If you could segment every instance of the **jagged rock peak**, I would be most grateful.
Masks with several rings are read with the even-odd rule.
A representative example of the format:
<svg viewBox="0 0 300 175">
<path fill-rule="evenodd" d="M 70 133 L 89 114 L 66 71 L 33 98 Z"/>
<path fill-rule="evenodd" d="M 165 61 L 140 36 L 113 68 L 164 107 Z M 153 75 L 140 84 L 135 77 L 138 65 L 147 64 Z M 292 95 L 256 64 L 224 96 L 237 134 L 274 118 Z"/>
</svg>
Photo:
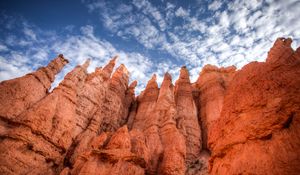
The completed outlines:
<svg viewBox="0 0 300 175">
<path fill-rule="evenodd" d="M 158 85 L 156 81 L 157 79 L 157 78 L 156 74 L 153 74 L 151 78 L 148 82 L 146 86 L 145 91 L 148 89 L 153 88 L 154 88 L 158 89 Z"/>
<path fill-rule="evenodd" d="M 86 79 L 86 81 L 89 81 L 94 79 L 95 78 L 99 79 L 101 76 L 101 80 L 102 78 L 101 74 L 102 76 L 102 67 L 96 67 L 94 72 L 93 72 L 89 74 L 88 75 Z"/>
<path fill-rule="evenodd" d="M 166 72 L 164 76 L 164 80 L 172 80 L 172 77 L 170 73 Z"/>
<path fill-rule="evenodd" d="M 118 72 L 118 71 L 126 75 L 127 76 L 129 76 L 129 72 L 125 65 L 123 64 L 122 64 L 117 68 L 116 72 Z"/>
<path fill-rule="evenodd" d="M 164 76 L 163 83 L 162 81 L 161 88 L 163 88 L 165 86 L 170 86 L 168 85 L 172 84 L 172 77 L 167 71 Z"/>
<path fill-rule="evenodd" d="M 90 59 L 87 59 L 82 66 L 82 68 L 86 70 L 89 66 L 91 61 Z"/>
<path fill-rule="evenodd" d="M 95 70 L 95 72 L 98 72 L 102 70 L 102 67 L 96 67 Z"/>
<path fill-rule="evenodd" d="M 128 92 L 129 94 L 133 94 L 134 95 L 135 93 L 135 89 L 137 85 L 137 81 L 136 80 L 132 82 L 131 82 L 128 88 Z M 133 96 L 133 97 L 134 97 L 134 96 Z"/>
<path fill-rule="evenodd" d="M 175 85 L 175 95 L 176 101 L 178 100 L 178 96 L 187 95 L 192 95 L 192 86 L 190 82 L 189 73 L 186 67 L 187 66 L 182 66 L 180 70 L 179 78 L 176 80 Z"/>
<path fill-rule="evenodd" d="M 234 72 L 236 71 L 236 67 L 234 66 L 223 67 L 217 68 L 219 67 L 209 64 L 208 64 L 204 66 L 200 74 L 200 76 L 206 73 L 210 72 L 214 72 L 227 73 Z"/>
<path fill-rule="evenodd" d="M 116 61 L 118 57 L 119 56 L 114 56 L 109 62 L 107 65 L 106 64 L 102 70 L 103 74 L 103 78 L 105 79 L 109 79 L 113 71 L 114 67 L 116 63 Z"/>
<path fill-rule="evenodd" d="M 129 73 L 127 69 L 124 64 L 121 64 L 116 70 L 113 74 L 112 76 L 112 80 L 118 80 L 126 84 L 126 86 L 128 85 L 129 77 Z"/>
<path fill-rule="evenodd" d="M 266 60 L 267 63 L 285 63 L 291 61 L 287 59 L 291 58 L 290 57 L 294 52 L 294 51 L 291 46 L 292 40 L 291 38 L 278 38 L 275 42 L 273 46 L 268 53 L 268 56 Z"/>
<path fill-rule="evenodd" d="M 67 62 L 65 63 L 69 63 L 68 59 L 67 59 L 62 55 L 64 54 L 59 54 L 57 57 L 61 59 L 61 60 Z"/>
<path fill-rule="evenodd" d="M 30 107 L 38 101 L 43 98 L 48 94 L 48 91 L 51 87 L 51 83 L 53 83 L 55 79 L 56 73 L 57 75 L 68 62 L 68 60 L 64 58 L 62 54 L 57 56 L 57 57 L 50 61 L 48 65 L 44 67 L 40 67 L 38 70 L 21 77 L 10 80 L 2 81 L 0 84 L 0 116 L 3 117 L 10 118 L 14 117 L 18 115 Z"/>
<path fill-rule="evenodd" d="M 138 97 L 138 101 L 156 101 L 158 96 L 159 90 L 158 85 L 156 81 L 156 74 L 153 74 L 151 78 L 148 82 L 145 89 L 141 93 Z"/>
<path fill-rule="evenodd" d="M 159 92 L 158 101 L 158 102 L 161 101 L 167 100 L 169 104 L 171 104 L 175 103 L 173 88 L 172 79 L 171 75 L 167 72 L 166 72 L 164 76 L 163 83 L 162 81 L 161 87 Z"/>
<path fill-rule="evenodd" d="M 138 82 L 135 80 L 129 85 L 129 89 L 130 88 L 134 89 L 137 85 Z"/>
<path fill-rule="evenodd" d="M 127 90 L 128 86 L 129 77 L 129 73 L 127 69 L 124 64 L 121 64 L 116 70 L 113 74 L 111 79 L 110 80 L 110 86 L 111 88 L 116 90 L 117 91 L 122 92 Z"/>
<path fill-rule="evenodd" d="M 155 80 L 156 82 L 157 77 L 156 73 L 155 75 L 154 73 L 151 78 L 151 80 Z"/>
<path fill-rule="evenodd" d="M 66 75 L 64 79 L 60 84 L 69 84 L 71 88 L 73 85 L 74 86 L 80 81 L 85 80 L 88 74 L 87 71 L 87 67 L 88 67 L 90 63 L 90 59 L 87 59 L 82 65 L 78 65 L 71 71 Z M 56 87 L 58 88 L 61 86 Z M 71 85 L 72 83 L 72 86 Z"/>
<path fill-rule="evenodd" d="M 300 174 L 300 122 L 299 118 L 300 108 L 300 47 L 295 52 L 291 47 L 292 39 L 278 38 L 271 49 L 266 62 L 252 62 L 237 71 L 234 66 L 224 68 L 208 65 L 204 67 L 197 82 L 190 84 L 189 73 L 185 65 L 181 68 L 179 78 L 173 87 L 171 74 L 165 73 L 160 90 L 157 84 L 155 73 L 149 81 L 145 90 L 138 97 L 134 97 L 134 89 L 138 84 L 134 80 L 128 87 L 129 73 L 124 65 L 120 65 L 111 77 L 115 64 L 116 56 L 103 68 L 97 68 L 90 75 L 86 72 L 89 62 L 77 66 L 67 74 L 59 86 L 51 92 L 47 92 L 55 76 L 68 61 L 60 54 L 46 66 L 22 77 L 0 82 L 0 174 L 59 174 L 63 175 L 98 174 L 130 174 L 134 175 L 155 174 L 175 175 L 216 174 L 280 174 L 285 175 Z"/>
<path fill-rule="evenodd" d="M 281 37 L 279 38 L 278 38 L 274 44 L 280 44 L 278 43 L 282 44 L 287 47 L 291 47 L 292 39 L 291 38 L 287 38 Z"/>
<path fill-rule="evenodd" d="M 119 56 L 117 55 L 115 55 L 110 61 L 110 62 L 114 62 L 115 63 Z"/>
<path fill-rule="evenodd" d="M 68 63 L 70 62 L 68 60 L 64 58 L 62 54 L 61 54 L 56 57 L 56 58 L 51 61 L 50 62 L 46 67 L 42 67 L 40 68 L 35 72 L 34 72 L 30 74 L 34 74 L 38 72 L 38 71 L 42 71 L 46 73 L 50 79 L 51 82 L 55 81 L 54 80 L 55 75 L 61 71 L 64 66 Z"/>
<path fill-rule="evenodd" d="M 98 75 L 102 73 L 102 67 L 96 67 L 94 72 L 97 76 Z"/>
<path fill-rule="evenodd" d="M 186 81 L 190 82 L 189 73 L 188 68 L 187 70 L 186 66 L 182 66 L 180 70 L 180 73 L 178 81 Z"/>
</svg>

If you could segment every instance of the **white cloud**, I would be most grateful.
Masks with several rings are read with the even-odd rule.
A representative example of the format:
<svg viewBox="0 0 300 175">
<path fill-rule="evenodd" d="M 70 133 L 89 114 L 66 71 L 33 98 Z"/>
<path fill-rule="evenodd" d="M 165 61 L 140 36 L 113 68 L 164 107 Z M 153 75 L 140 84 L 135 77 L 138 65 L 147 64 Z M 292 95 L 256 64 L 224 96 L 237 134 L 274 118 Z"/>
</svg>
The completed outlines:
<svg viewBox="0 0 300 175">
<path fill-rule="evenodd" d="M 8 51 L 8 50 L 7 46 L 4 45 L 0 43 L 0 52 L 7 51 Z"/>
<path fill-rule="evenodd" d="M 36 38 L 37 40 L 36 35 L 33 30 L 28 28 L 24 28 L 24 30 L 23 30 L 25 35 L 27 36 L 32 40 L 36 40 Z"/>
<path fill-rule="evenodd" d="M 32 71 L 32 69 L 22 62 L 22 59 L 21 55 L 16 55 L 14 52 L 14 57 L 9 60 L 5 59 L 4 57 L 0 56 L 0 81 L 9 79 L 18 77 L 23 75 L 31 71 Z M 20 60 L 21 62 L 19 62 Z"/>
<path fill-rule="evenodd" d="M 138 79 L 140 83 L 138 87 L 139 91 L 143 88 L 153 72 L 158 74 L 158 81 L 162 80 L 164 72 L 168 71 L 173 75 L 173 81 L 178 74 L 179 68 L 185 63 L 190 70 L 191 80 L 195 81 L 202 67 L 209 63 L 221 66 L 235 65 L 241 67 L 251 61 L 263 61 L 268 51 L 277 37 L 290 36 L 294 38 L 293 47 L 300 44 L 300 22 L 298 18 L 300 14 L 300 1 L 295 0 L 277 1 L 266 1 L 252 0 L 246 1 L 236 0 L 225 3 L 218 0 L 209 3 L 197 2 L 195 6 L 191 5 L 189 7 L 179 6 L 175 3 L 165 2 L 159 5 L 148 0 L 134 0 L 130 2 L 123 2 L 115 3 L 108 1 L 84 1 L 89 11 L 98 14 L 104 27 L 111 36 L 124 41 L 134 41 L 143 49 L 139 53 L 134 51 L 128 52 L 118 49 L 111 43 L 95 36 L 93 26 L 82 26 L 81 34 L 67 36 L 64 41 L 57 40 L 57 34 L 50 34 L 46 37 L 41 35 L 42 31 L 38 31 L 34 27 L 26 25 L 19 28 L 23 31 L 24 37 L 8 36 L 1 41 L 0 52 L 11 54 L 3 54 L 4 64 L 12 64 L 11 69 L 33 62 L 32 58 L 38 61 L 35 66 L 41 65 L 52 53 L 63 53 L 70 58 L 73 64 L 82 63 L 87 57 L 92 58 L 91 70 L 97 65 L 100 66 L 107 62 L 108 58 L 116 54 L 120 55 L 120 62 L 125 63 L 132 75 L 132 79 Z M 13 53 L 9 50 L 16 47 L 16 42 L 18 47 L 29 48 L 25 54 L 17 51 Z M 43 42 L 41 38 L 49 38 L 49 42 Z M 12 21 L 6 26 L 12 29 Z M 154 56 L 147 52 L 157 52 Z M 159 53 L 163 53 L 161 57 L 156 57 Z M 9 62 L 7 58 L 13 58 Z"/>
<path fill-rule="evenodd" d="M 215 11 L 219 9 L 222 5 L 222 2 L 217 0 L 214 0 L 208 7 L 208 9 Z"/>
<path fill-rule="evenodd" d="M 181 7 L 180 7 L 176 10 L 175 15 L 178 17 L 185 17 L 189 16 L 189 13 Z"/>
<path fill-rule="evenodd" d="M 91 64 L 88 69 L 88 72 L 93 72 L 96 67 L 104 66 L 110 58 L 116 55 L 119 55 L 119 59 L 117 63 L 116 67 L 123 63 L 125 64 L 131 74 L 130 81 L 134 80 L 138 80 L 138 82 L 147 82 L 154 70 L 152 61 L 147 57 L 140 53 L 132 52 L 128 52 L 121 50 L 117 50 L 110 42 L 97 38 L 94 33 L 94 27 L 89 25 L 80 28 L 81 33 L 77 35 L 73 35 L 67 36 L 63 39 L 48 40 L 49 38 L 40 37 L 45 31 L 38 29 L 32 31 L 40 40 L 28 40 L 31 46 L 23 46 L 28 48 L 27 52 L 19 51 L 9 50 L 6 42 L 0 45 L 7 53 L 3 56 L 0 57 L 0 81 L 5 80 L 25 75 L 25 74 L 33 71 L 40 66 L 44 66 L 53 58 L 49 58 L 49 55 L 57 55 L 61 53 L 71 62 L 58 74 L 53 86 L 56 87 L 63 78 L 65 74 L 72 70 L 76 65 L 84 63 L 85 59 L 91 58 Z M 140 92 L 145 87 L 145 83 L 139 83 L 136 92 Z M 20 42 L 8 42 L 12 47 L 20 45 Z M 53 36 L 51 37 L 58 38 L 62 36 Z"/>
<path fill-rule="evenodd" d="M 167 27 L 164 18 L 158 9 L 152 5 L 149 1 L 145 0 L 133 0 L 133 4 L 143 13 L 147 16 L 145 17 L 151 17 L 157 22 L 160 29 L 160 30 L 164 31 L 166 28 Z"/>
<path fill-rule="evenodd" d="M 123 13 L 121 14 L 126 13 L 130 13 L 133 9 L 133 7 L 131 5 L 121 4 L 117 7 L 117 10 L 115 10 L 119 13 Z"/>
<path fill-rule="evenodd" d="M 228 15 L 226 11 L 223 11 L 221 14 L 219 21 L 219 24 L 224 27 L 226 28 L 229 27 L 230 22 L 229 19 Z"/>
</svg>

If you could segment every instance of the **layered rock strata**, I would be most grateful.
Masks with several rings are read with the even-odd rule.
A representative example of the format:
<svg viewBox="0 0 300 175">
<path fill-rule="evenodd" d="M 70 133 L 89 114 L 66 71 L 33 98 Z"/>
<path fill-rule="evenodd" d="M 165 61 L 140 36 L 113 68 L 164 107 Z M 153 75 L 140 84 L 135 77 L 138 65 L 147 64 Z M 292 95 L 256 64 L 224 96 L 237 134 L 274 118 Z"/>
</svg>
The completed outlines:
<svg viewBox="0 0 300 175">
<path fill-rule="evenodd" d="M 137 85 L 136 80 L 129 84 L 129 72 L 123 63 L 113 72 L 117 57 L 112 58 L 103 68 L 99 66 L 93 73 L 87 73 L 89 60 L 82 65 L 76 66 L 53 91 L 48 92 L 56 75 L 68 61 L 61 54 L 46 66 L 22 77 L 0 82 L 0 174 L 59 174 L 63 175 L 92 174 L 128 174 L 132 175 L 153 174 L 176 175 L 233 174 L 300 174 L 300 124 L 299 120 L 300 108 L 300 47 L 295 52 L 291 47 L 292 39 L 278 38 L 269 52 L 266 62 L 252 62 L 238 70 L 233 66 L 222 68 L 210 65 L 204 67 L 195 83 L 190 82 L 188 70 L 185 66 L 181 67 L 179 78 L 173 86 L 171 74 L 166 73 L 159 89 L 155 75 L 149 80 L 145 89 L 136 98 L 134 90 Z"/>
</svg>

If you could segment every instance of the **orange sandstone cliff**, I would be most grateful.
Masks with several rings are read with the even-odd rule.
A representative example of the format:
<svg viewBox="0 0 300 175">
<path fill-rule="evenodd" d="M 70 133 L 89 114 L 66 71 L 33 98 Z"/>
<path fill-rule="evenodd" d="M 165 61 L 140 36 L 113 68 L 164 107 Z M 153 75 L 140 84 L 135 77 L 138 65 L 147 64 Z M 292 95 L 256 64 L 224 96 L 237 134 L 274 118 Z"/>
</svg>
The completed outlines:
<svg viewBox="0 0 300 175">
<path fill-rule="evenodd" d="M 67 175 L 99 174 L 103 175 L 120 174 L 136 175 L 153 174 L 171 175 L 240 174 L 262 174 L 295 175 L 300 174 L 300 47 L 295 52 L 291 47 L 292 39 L 278 38 L 269 52 L 266 62 L 251 62 L 238 71 L 234 66 L 222 68 L 207 64 L 202 70 L 197 81 L 193 83 L 190 82 L 188 70 L 184 65 L 181 69 L 179 78 L 173 86 L 171 74 L 166 73 L 162 85 L 158 87 L 155 73 L 149 81 L 145 89 L 140 95 L 135 96 L 136 80 L 129 84 L 129 72 L 123 63 L 113 72 L 117 57 L 112 58 L 105 67 L 99 67 L 92 73 L 87 73 L 89 59 L 82 65 L 76 66 L 52 92 L 48 92 L 56 76 L 68 61 L 61 54 L 46 66 L 22 77 L 0 82 L 0 174 Z"/>
</svg>

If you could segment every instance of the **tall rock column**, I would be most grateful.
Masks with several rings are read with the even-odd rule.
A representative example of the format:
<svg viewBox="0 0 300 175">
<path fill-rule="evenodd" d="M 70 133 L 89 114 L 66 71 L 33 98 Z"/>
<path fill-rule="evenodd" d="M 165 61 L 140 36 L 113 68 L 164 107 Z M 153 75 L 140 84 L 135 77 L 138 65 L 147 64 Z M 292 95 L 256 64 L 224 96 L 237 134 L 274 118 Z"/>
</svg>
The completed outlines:
<svg viewBox="0 0 300 175">
<path fill-rule="evenodd" d="M 218 68 L 215 66 L 210 65 L 206 65 L 202 70 L 198 79 L 196 83 L 197 88 L 200 90 L 199 105 L 201 125 L 203 142 L 203 148 L 207 150 L 207 137 L 208 133 L 211 128 L 211 124 L 220 117 L 221 111 L 223 106 L 223 102 L 226 90 L 229 83 L 234 75 L 236 67 L 232 66 L 225 68 Z"/>
<path fill-rule="evenodd" d="M 175 97 L 177 113 L 177 117 L 176 119 L 177 123 L 177 127 L 184 136 L 187 150 L 186 151 L 186 161 L 187 165 L 189 165 L 196 161 L 199 156 L 201 149 L 202 145 L 201 140 L 201 130 L 198 122 L 198 118 L 197 114 L 198 114 L 197 108 L 194 101 L 192 91 L 192 87 L 190 82 L 189 75 L 188 71 L 185 66 L 181 68 L 179 78 L 175 84 Z"/>
<path fill-rule="evenodd" d="M 160 174 L 167 175 L 181 175 L 185 174 L 186 166 L 185 168 L 186 148 L 185 139 L 183 135 L 179 131 L 176 127 L 176 123 L 175 119 L 177 115 L 176 104 L 175 106 L 174 89 L 172 83 L 171 74 L 166 73 L 163 80 L 156 105 L 154 115 L 157 115 L 159 119 L 159 128 L 160 126 L 159 132 L 161 140 L 163 147 L 163 154 L 161 162 L 159 169 Z"/>
<path fill-rule="evenodd" d="M 157 174 L 159 159 L 163 151 L 159 135 L 159 131 L 158 116 L 154 114 L 154 111 L 156 106 L 156 102 L 159 93 L 159 89 L 156 80 L 156 75 L 154 74 L 150 80 L 149 80 L 145 89 L 137 99 L 138 105 L 137 111 L 133 121 L 133 129 L 141 131 L 144 133 L 146 140 L 147 146 L 149 149 L 149 153 L 150 157 L 148 162 L 146 162 L 146 172 L 149 174 Z"/>
<path fill-rule="evenodd" d="M 86 70 L 88 63 L 87 61 L 83 66 L 78 66 L 65 76 L 65 78 L 53 92 L 48 95 L 37 103 L 34 106 L 15 118 L 13 122 L 9 123 L 11 125 L 4 134 L 5 139 L 0 142 L 0 159 L 1 165 L 0 170 L 1 174 L 20 174 L 24 173 L 33 174 L 53 174 L 62 162 L 64 154 L 71 144 L 76 135 L 74 132 L 75 123 L 74 119 L 77 100 L 77 95 L 79 90 L 82 86 L 87 75 Z"/>
<path fill-rule="evenodd" d="M 129 108 L 131 104 L 131 102 L 126 102 L 126 93 L 128 89 L 129 73 L 125 65 L 121 64 L 116 70 L 109 81 L 108 89 L 106 92 L 104 101 L 102 106 L 99 107 L 98 112 L 94 115 L 100 115 L 102 119 L 102 121 L 99 130 L 101 131 L 99 132 L 106 131 L 116 131 L 118 128 L 126 123 L 129 111 Z"/>
<path fill-rule="evenodd" d="M 22 77 L 10 80 L 4 81 L 0 83 L 0 114 L 1 118 L 10 119 L 14 118 L 29 108 L 48 94 L 48 90 L 50 89 L 51 85 L 55 78 L 55 75 L 60 72 L 64 65 L 68 63 L 68 60 L 65 59 L 61 53 L 58 57 L 53 60 L 45 67 L 40 68 L 36 71 L 28 74 Z"/>
<path fill-rule="evenodd" d="M 93 138 L 97 136 L 98 132 L 102 120 L 99 115 L 96 115 L 98 109 L 103 105 L 105 97 L 106 92 L 108 88 L 109 83 L 109 79 L 113 70 L 116 60 L 115 56 L 103 69 L 97 68 L 94 73 L 88 75 L 84 86 L 80 92 L 79 97 L 79 101 L 77 104 L 76 114 L 78 120 L 77 122 L 77 126 L 80 126 L 79 129 L 81 131 L 74 141 L 68 152 L 64 162 L 65 166 L 72 166 L 76 158 L 86 150 L 88 149 Z"/>
<path fill-rule="evenodd" d="M 103 80 L 101 84 L 98 84 L 97 92 L 93 92 L 98 94 L 100 98 L 97 99 L 99 103 L 94 103 L 93 108 L 87 108 L 86 104 L 82 104 L 82 111 L 89 112 L 90 116 L 89 122 L 85 129 L 78 136 L 71 147 L 65 160 L 65 166 L 72 166 L 80 155 L 86 150 L 90 149 L 90 143 L 99 133 L 106 132 L 113 132 L 126 123 L 129 111 L 130 106 L 134 96 L 134 87 L 136 86 L 136 82 L 131 84 L 130 88 L 128 88 L 129 73 L 126 67 L 122 63 L 116 70 L 110 79 L 110 75 L 112 71 L 116 61 L 116 56 L 104 67 L 98 77 Z"/>
<path fill-rule="evenodd" d="M 83 132 L 88 126 L 92 119 L 92 117 L 95 113 L 100 105 L 102 105 L 103 101 L 105 97 L 106 91 L 108 87 L 108 83 L 117 59 L 117 55 L 111 59 L 107 65 L 105 65 L 103 69 L 100 67 L 95 69 L 95 71 L 87 76 L 86 80 L 83 87 L 79 92 L 78 94 L 79 98 L 77 105 L 76 112 L 77 116 L 75 117 L 77 121 L 76 124 L 77 127 L 76 132 L 79 133 Z"/>
<path fill-rule="evenodd" d="M 63 170 L 61 174 L 67 173 L 68 172 L 72 174 L 80 174 L 88 172 L 92 173 L 95 170 L 101 171 L 101 174 L 109 174 L 121 171 L 123 175 L 127 171 L 126 167 L 131 164 L 125 161 L 113 167 L 110 163 L 111 159 L 107 162 L 103 161 L 98 162 L 102 165 L 95 166 L 95 161 L 97 161 L 98 154 L 91 153 L 92 150 L 95 151 L 100 148 L 105 147 L 105 149 L 113 149 L 111 153 L 101 153 L 101 156 L 115 156 L 112 161 L 116 161 L 126 159 L 132 154 L 126 148 L 127 153 L 123 154 L 122 150 L 114 152 L 116 148 L 109 146 L 110 142 L 114 142 L 114 138 L 118 137 L 119 141 L 124 138 L 127 146 L 128 144 L 126 138 L 128 135 L 127 127 L 123 127 L 113 135 L 119 135 L 114 137 L 111 133 L 102 132 L 108 130 L 113 133 L 115 128 L 119 128 L 127 119 L 129 107 L 134 99 L 134 89 L 137 84 L 137 81 L 132 82 L 128 88 L 128 71 L 124 65 L 120 66 L 109 80 L 109 78 L 114 66 L 116 58 L 113 58 L 102 70 L 100 76 L 104 80 L 101 85 L 102 88 L 97 87 L 99 91 L 103 90 L 104 96 L 102 96 L 96 112 L 92 117 L 86 129 L 82 133 L 78 135 L 65 160 L 70 161 L 65 164 L 67 167 Z M 109 123 L 114 127 L 103 128 L 103 121 L 111 122 Z M 137 172 L 144 172 L 140 167 Z M 107 99 L 111 100 L 112 103 L 107 103 Z M 139 147 L 135 145 L 132 147 L 138 147 L 137 149 L 140 150 Z M 120 170 L 121 166 L 124 166 L 123 170 Z M 128 173 L 133 173 L 136 171 L 129 171 Z M 108 147 L 105 146 L 109 140 Z M 119 134 L 125 132 L 125 135 Z M 93 167 L 94 170 L 89 170 Z M 90 156 L 88 159 L 86 155 Z"/>
</svg>

